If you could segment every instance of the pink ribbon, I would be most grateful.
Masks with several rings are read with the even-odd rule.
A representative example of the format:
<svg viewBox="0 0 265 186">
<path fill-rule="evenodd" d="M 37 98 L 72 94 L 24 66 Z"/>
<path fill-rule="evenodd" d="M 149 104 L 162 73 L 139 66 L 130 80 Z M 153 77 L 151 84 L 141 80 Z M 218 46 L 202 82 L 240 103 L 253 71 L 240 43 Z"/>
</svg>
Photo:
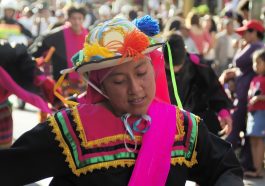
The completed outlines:
<svg viewBox="0 0 265 186">
<path fill-rule="evenodd" d="M 26 102 L 31 104 L 35 106 L 41 110 L 42 111 L 48 113 L 52 113 L 48 106 L 48 104 L 40 97 L 35 94 L 29 92 L 20 87 L 10 76 L 1 66 L 0 69 L 0 87 L 8 91 L 8 95 L 14 94 L 18 97 Z"/>
</svg>

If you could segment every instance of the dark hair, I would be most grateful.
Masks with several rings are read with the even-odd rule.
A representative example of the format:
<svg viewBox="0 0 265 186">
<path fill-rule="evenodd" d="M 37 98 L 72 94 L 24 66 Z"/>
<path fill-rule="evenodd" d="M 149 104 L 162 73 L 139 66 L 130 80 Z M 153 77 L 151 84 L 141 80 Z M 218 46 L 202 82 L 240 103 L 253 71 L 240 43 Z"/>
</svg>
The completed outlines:
<svg viewBox="0 0 265 186">
<path fill-rule="evenodd" d="M 247 0 L 241 5 L 242 6 L 238 8 L 242 11 L 246 10 L 244 11 L 249 11 L 249 1 Z"/>
<path fill-rule="evenodd" d="M 264 33 L 262 32 L 257 31 L 257 37 L 261 40 L 263 40 L 264 36 Z"/>
<path fill-rule="evenodd" d="M 180 65 L 184 63 L 186 55 L 185 45 L 183 40 L 182 36 L 179 35 L 174 33 L 169 36 L 168 37 L 168 42 L 170 46 L 173 63 L 173 65 Z M 163 46 L 163 50 L 164 58 L 166 63 L 169 64 L 168 49 L 167 45 L 166 44 Z"/>
<path fill-rule="evenodd" d="M 191 25 L 195 25 L 200 26 L 200 18 L 198 14 L 193 14 L 191 18 L 191 22 L 190 23 Z"/>
<path fill-rule="evenodd" d="M 138 15 L 137 11 L 134 10 L 130 10 L 128 16 L 130 20 L 133 20 L 137 18 L 138 16 Z"/>
<path fill-rule="evenodd" d="M 248 30 L 247 28 L 247 32 L 253 33 L 252 32 L 256 31 L 257 35 L 257 37 L 261 40 L 263 40 L 264 36 L 264 33 L 256 30 L 254 29 L 249 28 Z"/>
<path fill-rule="evenodd" d="M 240 24 L 238 25 L 243 26 L 243 20 L 244 20 L 242 15 L 241 15 L 237 13 L 236 16 L 236 21 Z"/>
<path fill-rule="evenodd" d="M 87 12 L 86 11 L 85 7 L 81 6 L 76 6 L 78 5 L 69 7 L 68 11 L 67 12 L 68 18 L 71 17 L 72 14 L 75 13 L 79 13 L 83 15 L 85 19 L 85 17 Z"/>
<path fill-rule="evenodd" d="M 229 11 L 225 12 L 225 17 L 229 18 L 233 18 L 234 16 L 233 12 L 232 11 Z"/>
<path fill-rule="evenodd" d="M 181 29 L 183 24 L 181 18 L 177 17 L 172 17 L 166 21 L 165 25 L 164 32 L 177 31 Z"/>
<path fill-rule="evenodd" d="M 160 31 L 163 31 L 164 30 L 164 26 L 163 19 L 160 17 L 157 18 L 157 19 L 159 23 L 159 27 Z"/>
<path fill-rule="evenodd" d="M 217 32 L 217 27 L 216 23 L 212 17 L 210 18 L 211 22 L 211 27 L 209 31 L 212 32 Z"/>
<path fill-rule="evenodd" d="M 170 24 L 169 30 L 180 30 L 181 26 L 181 22 L 178 20 L 174 20 L 173 22 L 172 20 L 171 26 Z"/>
</svg>

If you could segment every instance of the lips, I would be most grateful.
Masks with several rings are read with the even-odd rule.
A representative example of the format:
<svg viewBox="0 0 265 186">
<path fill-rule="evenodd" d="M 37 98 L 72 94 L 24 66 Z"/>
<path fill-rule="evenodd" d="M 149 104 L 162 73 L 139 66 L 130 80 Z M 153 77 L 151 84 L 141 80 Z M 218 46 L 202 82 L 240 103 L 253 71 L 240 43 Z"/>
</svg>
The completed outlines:
<svg viewBox="0 0 265 186">
<path fill-rule="evenodd" d="M 140 97 L 131 99 L 130 98 L 129 103 L 133 105 L 138 105 L 142 104 L 145 100 L 146 97 L 144 96 L 145 97 Z"/>
</svg>

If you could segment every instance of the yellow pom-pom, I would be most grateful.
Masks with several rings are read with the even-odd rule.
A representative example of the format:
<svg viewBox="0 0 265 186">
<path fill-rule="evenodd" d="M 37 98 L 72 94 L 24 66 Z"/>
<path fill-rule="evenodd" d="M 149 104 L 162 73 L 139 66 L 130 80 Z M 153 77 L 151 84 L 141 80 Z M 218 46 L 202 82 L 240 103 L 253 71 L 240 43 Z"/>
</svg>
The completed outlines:
<svg viewBox="0 0 265 186">
<path fill-rule="evenodd" d="M 101 56 L 99 57 L 106 58 L 113 57 L 114 55 L 114 53 L 110 51 L 110 50 L 105 47 L 100 46 L 98 43 L 90 44 L 86 43 L 85 42 L 83 51 L 84 53 L 84 61 L 86 62 L 90 61 L 92 57 L 97 56 Z"/>
</svg>

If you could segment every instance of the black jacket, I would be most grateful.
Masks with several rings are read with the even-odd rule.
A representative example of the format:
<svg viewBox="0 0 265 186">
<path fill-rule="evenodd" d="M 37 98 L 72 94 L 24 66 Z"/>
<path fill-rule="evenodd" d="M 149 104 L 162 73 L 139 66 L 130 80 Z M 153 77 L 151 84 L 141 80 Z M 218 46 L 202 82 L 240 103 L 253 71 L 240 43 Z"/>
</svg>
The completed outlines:
<svg viewBox="0 0 265 186">
<path fill-rule="evenodd" d="M 217 113 L 223 108 L 227 109 L 232 108 L 232 103 L 227 96 L 218 80 L 218 78 L 212 68 L 211 68 L 204 64 L 196 64 L 192 62 L 188 54 L 181 70 L 177 73 L 175 73 L 176 81 L 179 95 L 184 109 L 188 111 L 198 115 L 204 119 L 206 124 L 210 131 L 216 134 L 221 129 L 217 117 Z M 169 91 L 171 103 L 177 105 L 173 90 L 172 82 L 169 70 L 166 70 Z"/>
</svg>

